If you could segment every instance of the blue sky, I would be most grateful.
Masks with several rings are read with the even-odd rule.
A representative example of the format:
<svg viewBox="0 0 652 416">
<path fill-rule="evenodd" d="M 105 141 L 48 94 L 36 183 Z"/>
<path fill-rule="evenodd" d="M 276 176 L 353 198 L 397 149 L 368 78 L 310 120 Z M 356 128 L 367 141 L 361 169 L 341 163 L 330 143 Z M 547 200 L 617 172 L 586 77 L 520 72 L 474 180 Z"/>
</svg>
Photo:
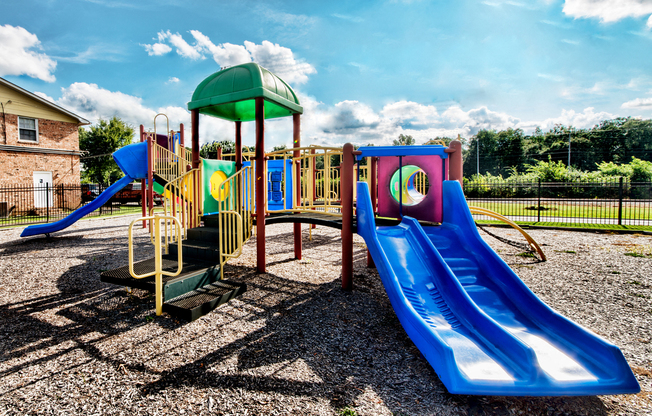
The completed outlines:
<svg viewBox="0 0 652 416">
<path fill-rule="evenodd" d="M 117 115 L 135 126 L 142 124 L 151 130 L 156 112 L 169 114 L 173 129 L 182 121 L 189 128 L 189 115 L 186 105 L 199 82 L 222 67 L 254 60 L 285 79 L 298 93 L 305 110 L 302 120 L 303 144 L 389 143 L 400 134 L 410 134 L 420 143 L 436 136 L 470 137 L 482 128 L 522 128 L 528 133 L 538 126 L 545 130 L 557 123 L 589 128 L 604 119 L 622 116 L 652 118 L 652 0 L 586 0 L 330 1 L 208 1 L 8 0 L 0 3 L 0 76 L 93 121 Z M 233 138 L 232 124 L 202 116 L 200 134 L 203 142 Z M 267 146 L 291 143 L 291 120 L 283 119 L 266 122 Z M 245 143 L 253 145 L 253 124 L 244 126 Z"/>
</svg>

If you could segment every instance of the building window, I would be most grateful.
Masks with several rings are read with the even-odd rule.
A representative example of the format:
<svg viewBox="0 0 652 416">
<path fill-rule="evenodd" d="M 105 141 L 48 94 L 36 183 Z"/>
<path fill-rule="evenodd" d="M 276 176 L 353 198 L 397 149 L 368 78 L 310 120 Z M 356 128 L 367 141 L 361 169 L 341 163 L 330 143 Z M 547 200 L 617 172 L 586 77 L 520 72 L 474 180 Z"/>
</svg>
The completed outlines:
<svg viewBox="0 0 652 416">
<path fill-rule="evenodd" d="M 35 143 L 38 143 L 38 126 L 37 119 L 31 118 L 18 117 L 19 131 L 19 141 Z"/>
</svg>

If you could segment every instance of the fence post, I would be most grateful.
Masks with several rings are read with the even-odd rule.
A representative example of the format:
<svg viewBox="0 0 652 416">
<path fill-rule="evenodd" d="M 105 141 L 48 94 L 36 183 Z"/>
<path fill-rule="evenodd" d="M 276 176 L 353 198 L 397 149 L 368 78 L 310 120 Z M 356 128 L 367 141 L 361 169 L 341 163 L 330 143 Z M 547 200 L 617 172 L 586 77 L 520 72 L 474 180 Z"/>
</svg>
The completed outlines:
<svg viewBox="0 0 652 416">
<path fill-rule="evenodd" d="M 538 178 L 538 192 L 537 211 L 537 222 L 540 222 L 541 206 L 541 178 Z"/>
<path fill-rule="evenodd" d="M 623 195 L 623 178 L 622 175 L 619 179 L 619 195 L 618 216 L 618 225 L 622 225 L 622 215 Z"/>
<path fill-rule="evenodd" d="M 46 188 L 45 186 L 46 194 L 46 222 L 49 223 L 49 184 L 50 183 L 46 182 Z"/>
</svg>

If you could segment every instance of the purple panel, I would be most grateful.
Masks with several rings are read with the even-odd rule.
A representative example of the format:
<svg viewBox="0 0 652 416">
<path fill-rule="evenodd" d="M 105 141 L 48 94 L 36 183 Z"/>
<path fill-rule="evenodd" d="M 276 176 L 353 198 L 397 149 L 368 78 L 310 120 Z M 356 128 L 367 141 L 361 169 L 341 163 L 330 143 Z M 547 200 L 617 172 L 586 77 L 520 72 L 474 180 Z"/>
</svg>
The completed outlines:
<svg viewBox="0 0 652 416">
<path fill-rule="evenodd" d="M 415 165 L 421 168 L 429 178 L 430 187 L 425 197 L 419 204 L 412 206 L 403 205 L 403 215 L 407 215 L 420 220 L 442 223 L 443 216 L 442 159 L 438 156 L 403 156 L 401 165 Z M 392 176 L 399 168 L 399 157 L 381 157 L 378 162 L 378 216 L 399 218 L 400 214 L 400 205 L 392 196 L 390 192 L 390 180 Z"/>
<path fill-rule="evenodd" d="M 158 145 L 163 147 L 169 150 L 172 150 L 167 146 L 169 146 L 168 139 L 168 135 L 162 134 L 156 134 L 156 142 Z"/>
</svg>

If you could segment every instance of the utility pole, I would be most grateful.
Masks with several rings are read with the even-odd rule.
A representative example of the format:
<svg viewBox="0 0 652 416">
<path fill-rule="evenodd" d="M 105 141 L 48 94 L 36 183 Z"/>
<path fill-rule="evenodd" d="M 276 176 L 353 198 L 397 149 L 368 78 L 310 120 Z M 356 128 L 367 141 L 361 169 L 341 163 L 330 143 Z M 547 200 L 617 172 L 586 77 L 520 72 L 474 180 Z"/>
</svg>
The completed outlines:
<svg viewBox="0 0 652 416">
<path fill-rule="evenodd" d="M 476 147 L 477 155 L 476 153 L 477 169 L 477 173 L 479 176 L 479 138 L 476 134 Z"/>
<path fill-rule="evenodd" d="M 570 126 L 569 128 L 568 147 L 568 156 L 567 167 L 570 171 L 571 161 L 571 133 L 572 131 Z"/>
</svg>

